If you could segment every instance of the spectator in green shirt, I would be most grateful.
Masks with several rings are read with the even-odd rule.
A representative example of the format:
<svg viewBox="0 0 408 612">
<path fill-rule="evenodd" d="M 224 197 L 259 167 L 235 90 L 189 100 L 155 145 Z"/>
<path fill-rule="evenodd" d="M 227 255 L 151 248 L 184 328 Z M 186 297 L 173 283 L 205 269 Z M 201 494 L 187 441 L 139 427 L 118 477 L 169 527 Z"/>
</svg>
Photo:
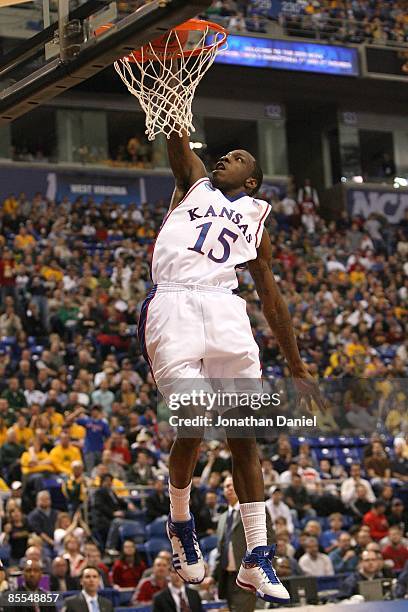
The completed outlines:
<svg viewBox="0 0 408 612">
<path fill-rule="evenodd" d="M 16 440 L 16 434 L 14 429 L 8 429 L 6 441 L 0 449 L 0 463 L 2 467 L 2 473 L 6 474 L 6 479 L 9 483 L 15 480 L 21 480 L 20 458 L 24 451 L 26 450 L 24 446 L 18 444 Z"/>
<path fill-rule="evenodd" d="M 18 378 L 13 377 L 8 380 L 8 387 L 4 390 L 2 394 L 2 398 L 7 400 L 9 405 L 9 412 L 13 413 L 17 410 L 27 407 L 26 399 L 23 391 L 19 386 Z"/>
<path fill-rule="evenodd" d="M 14 412 L 10 410 L 9 404 L 8 400 L 4 398 L 0 398 L 0 416 L 8 427 L 12 425 L 15 419 L 14 418 Z"/>
</svg>

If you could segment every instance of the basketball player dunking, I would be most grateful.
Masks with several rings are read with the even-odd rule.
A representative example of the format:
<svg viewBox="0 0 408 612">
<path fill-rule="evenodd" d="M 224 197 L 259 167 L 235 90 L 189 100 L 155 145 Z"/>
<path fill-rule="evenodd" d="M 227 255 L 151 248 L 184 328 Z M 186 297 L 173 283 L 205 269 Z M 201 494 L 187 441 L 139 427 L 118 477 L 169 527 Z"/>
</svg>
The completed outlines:
<svg viewBox="0 0 408 612">
<path fill-rule="evenodd" d="M 190 148 L 188 136 L 173 135 L 167 140 L 169 159 L 176 183 L 170 210 L 157 237 L 152 262 L 152 277 L 155 284 L 143 305 L 139 326 L 139 337 L 159 389 L 166 398 L 166 381 L 185 379 L 260 379 L 259 350 L 252 334 L 245 301 L 232 292 L 238 286 L 235 267 L 248 262 L 266 318 L 289 365 L 298 393 L 309 405 L 313 398 L 321 408 L 323 404 L 317 385 L 300 357 L 288 309 L 280 293 L 271 270 L 271 241 L 263 224 L 272 207 L 266 202 L 254 198 L 264 178 L 257 160 L 245 150 L 233 150 L 219 160 L 210 179 L 202 162 Z M 242 588 L 255 592 L 262 600 L 287 604 L 290 596 L 277 577 L 272 566 L 274 547 L 267 547 L 266 517 L 263 479 L 255 438 L 231 438 L 227 439 L 233 460 L 233 483 L 238 496 L 247 545 L 247 552 L 238 573 L 237 584 Z M 172 447 L 169 464 L 171 513 L 166 527 L 172 545 L 174 567 L 186 583 L 200 583 L 204 578 L 205 569 L 189 508 L 190 488 L 201 438 L 183 438 L 178 435 Z"/>
</svg>

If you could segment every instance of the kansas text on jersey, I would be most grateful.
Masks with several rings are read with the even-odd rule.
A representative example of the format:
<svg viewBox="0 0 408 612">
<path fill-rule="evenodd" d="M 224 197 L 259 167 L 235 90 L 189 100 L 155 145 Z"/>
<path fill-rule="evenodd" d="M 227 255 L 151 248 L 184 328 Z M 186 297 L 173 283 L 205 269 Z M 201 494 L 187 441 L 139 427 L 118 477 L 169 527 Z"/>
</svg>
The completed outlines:
<svg viewBox="0 0 408 612">
<path fill-rule="evenodd" d="M 179 205 L 166 216 L 156 241 L 152 261 L 152 279 L 155 284 L 165 283 L 200 284 L 235 289 L 237 285 L 235 267 L 256 258 L 263 231 L 264 222 L 271 209 L 270 205 L 266 202 L 241 193 L 233 198 L 228 198 L 219 190 L 214 188 L 208 178 L 202 178 L 193 185 Z"/>
</svg>

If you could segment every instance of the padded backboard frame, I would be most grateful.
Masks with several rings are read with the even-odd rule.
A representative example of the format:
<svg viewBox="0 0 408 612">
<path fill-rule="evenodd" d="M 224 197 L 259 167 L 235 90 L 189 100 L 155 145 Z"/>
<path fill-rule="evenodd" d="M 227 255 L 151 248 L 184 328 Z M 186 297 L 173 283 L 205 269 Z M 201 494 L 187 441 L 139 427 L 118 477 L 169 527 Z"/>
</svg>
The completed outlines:
<svg viewBox="0 0 408 612">
<path fill-rule="evenodd" d="M 99 38 L 92 37 L 82 45 L 77 56 L 63 61 L 60 56 L 23 78 L 10 85 L 0 92 L 0 125 L 10 122 L 101 71 L 133 49 L 137 49 L 151 40 L 161 35 L 169 29 L 205 11 L 211 3 L 211 0 L 153 0 L 134 13 L 127 16 L 115 25 L 107 36 Z M 26 60 L 35 51 L 35 47 L 52 40 L 59 25 L 55 23 L 45 31 L 27 41 L 25 47 L 4 56 L 0 62 L 0 77 Z M 91 0 L 80 8 L 80 18 L 87 18 L 98 4 L 98 0 Z"/>
<path fill-rule="evenodd" d="M 29 1 L 34 1 L 32 0 L 0 0 L 0 8 L 2 7 L 13 6 L 19 4 L 25 3 Z"/>
</svg>

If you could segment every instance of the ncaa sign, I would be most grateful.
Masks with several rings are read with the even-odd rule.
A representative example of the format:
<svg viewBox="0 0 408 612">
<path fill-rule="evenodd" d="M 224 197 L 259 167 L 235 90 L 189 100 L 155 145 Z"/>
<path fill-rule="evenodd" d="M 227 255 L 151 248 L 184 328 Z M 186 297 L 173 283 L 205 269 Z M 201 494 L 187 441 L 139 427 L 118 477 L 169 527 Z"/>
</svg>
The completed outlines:
<svg viewBox="0 0 408 612">
<path fill-rule="evenodd" d="M 383 191 L 347 189 L 347 205 L 350 216 L 360 216 L 367 219 L 371 213 L 383 215 L 389 223 L 394 224 L 399 223 L 408 207 L 408 191 L 401 191 L 397 190 Z"/>
</svg>

